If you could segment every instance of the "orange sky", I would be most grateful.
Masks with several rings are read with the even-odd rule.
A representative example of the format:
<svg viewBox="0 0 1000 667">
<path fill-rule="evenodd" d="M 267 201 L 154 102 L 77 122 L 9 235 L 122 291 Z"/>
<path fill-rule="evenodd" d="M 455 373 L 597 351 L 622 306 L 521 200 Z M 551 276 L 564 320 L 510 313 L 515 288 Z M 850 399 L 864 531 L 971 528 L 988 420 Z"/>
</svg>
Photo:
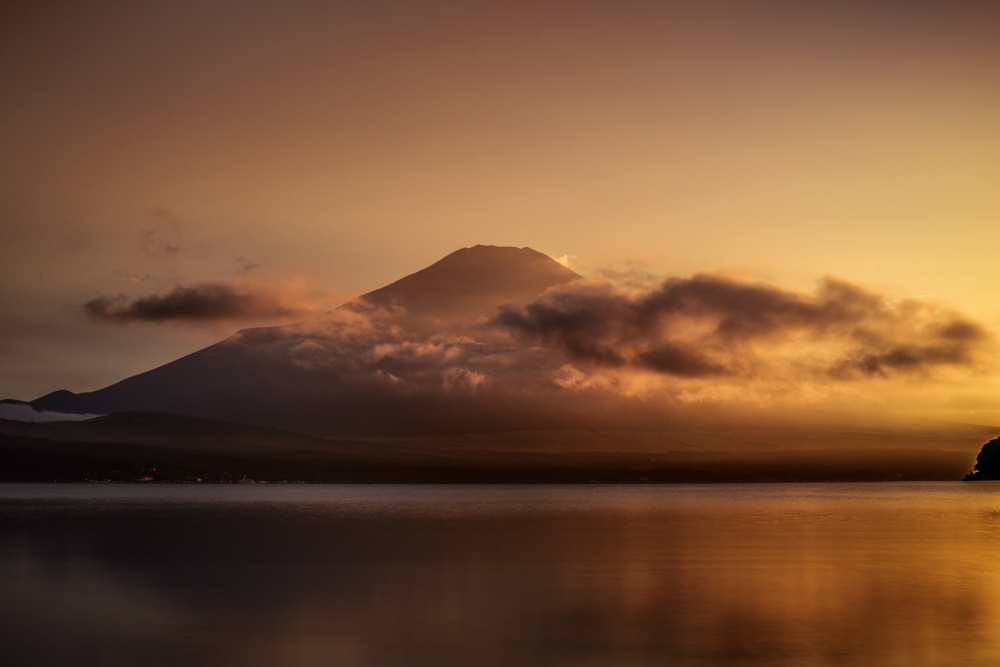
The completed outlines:
<svg viewBox="0 0 1000 667">
<path fill-rule="evenodd" d="M 1000 6 L 978 2 L 656 2 L 353 2 L 6 3 L 0 13 L 0 200 L 0 271 L 0 396 L 29 399 L 55 389 L 92 390 L 216 341 L 230 330 L 91 323 L 81 315 L 80 304 L 106 294 L 146 295 L 197 281 L 260 280 L 302 285 L 337 304 L 343 295 L 368 291 L 425 266 L 460 247 L 483 243 L 524 246 L 568 259 L 582 273 L 623 266 L 663 276 L 720 270 L 806 291 L 830 274 L 896 298 L 919 296 L 937 301 L 1000 333 L 997 271 L 1000 241 Z M 1000 424 L 998 369 L 987 367 L 940 389 L 950 418 Z"/>
</svg>

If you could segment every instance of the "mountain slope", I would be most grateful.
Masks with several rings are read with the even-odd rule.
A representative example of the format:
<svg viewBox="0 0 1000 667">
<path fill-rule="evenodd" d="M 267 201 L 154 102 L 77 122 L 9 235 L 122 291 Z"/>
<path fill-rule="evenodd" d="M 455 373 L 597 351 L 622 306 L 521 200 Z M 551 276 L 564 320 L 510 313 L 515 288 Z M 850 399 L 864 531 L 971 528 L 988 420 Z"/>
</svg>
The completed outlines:
<svg viewBox="0 0 1000 667">
<path fill-rule="evenodd" d="M 316 320 L 288 326 L 244 330 L 215 345 L 97 391 L 78 394 L 60 390 L 30 402 L 36 410 L 103 414 L 127 411 L 158 411 L 301 430 L 324 435 L 457 432 L 502 428 L 533 428 L 547 425 L 550 410 L 537 405 L 526 395 L 503 407 L 519 415 L 520 422 L 511 425 L 497 412 L 497 398 L 458 389 L 475 389 L 485 376 L 486 366 L 500 362 L 516 383 L 518 365 L 538 369 L 540 353 L 524 352 L 474 339 L 476 324 L 496 312 L 500 305 L 523 306 L 547 290 L 580 277 L 534 249 L 477 246 L 457 251 L 425 269 L 365 295 Z"/>
</svg>

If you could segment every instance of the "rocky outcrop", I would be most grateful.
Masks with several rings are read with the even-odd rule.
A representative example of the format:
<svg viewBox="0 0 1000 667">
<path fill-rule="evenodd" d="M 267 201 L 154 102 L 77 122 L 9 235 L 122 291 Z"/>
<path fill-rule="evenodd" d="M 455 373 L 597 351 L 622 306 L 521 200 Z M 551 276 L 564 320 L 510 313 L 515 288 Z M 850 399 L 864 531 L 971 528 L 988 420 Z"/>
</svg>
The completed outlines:
<svg viewBox="0 0 1000 667">
<path fill-rule="evenodd" d="M 1000 479 L 1000 437 L 997 437 L 984 444 L 979 453 L 973 471 L 966 475 L 964 479 L 967 481 L 990 480 L 996 480 Z"/>
</svg>

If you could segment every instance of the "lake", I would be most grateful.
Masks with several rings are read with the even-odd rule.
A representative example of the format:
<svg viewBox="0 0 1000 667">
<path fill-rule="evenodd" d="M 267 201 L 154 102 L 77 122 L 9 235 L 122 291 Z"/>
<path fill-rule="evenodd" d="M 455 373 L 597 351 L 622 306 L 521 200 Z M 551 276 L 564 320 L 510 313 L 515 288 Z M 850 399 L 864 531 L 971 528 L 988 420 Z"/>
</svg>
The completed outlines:
<svg viewBox="0 0 1000 667">
<path fill-rule="evenodd" d="M 0 485 L 0 657 L 9 665 L 548 665 L 863 665 L 898 666 L 1000 664 L 1000 483 L 936 483 L 693 485 L 478 486 L 140 485 Z"/>
</svg>

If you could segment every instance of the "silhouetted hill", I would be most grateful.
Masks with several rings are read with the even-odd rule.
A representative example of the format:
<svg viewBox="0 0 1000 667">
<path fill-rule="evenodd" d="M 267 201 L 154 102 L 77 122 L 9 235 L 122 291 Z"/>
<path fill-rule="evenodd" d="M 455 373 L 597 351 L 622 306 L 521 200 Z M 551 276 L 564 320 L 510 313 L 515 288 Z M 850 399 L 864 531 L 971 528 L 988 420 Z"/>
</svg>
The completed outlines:
<svg viewBox="0 0 1000 667">
<path fill-rule="evenodd" d="M 970 481 L 977 481 L 1000 480 L 1000 437 L 996 437 L 984 444 L 980 450 L 972 471 L 965 476 L 965 480 Z"/>
</svg>

